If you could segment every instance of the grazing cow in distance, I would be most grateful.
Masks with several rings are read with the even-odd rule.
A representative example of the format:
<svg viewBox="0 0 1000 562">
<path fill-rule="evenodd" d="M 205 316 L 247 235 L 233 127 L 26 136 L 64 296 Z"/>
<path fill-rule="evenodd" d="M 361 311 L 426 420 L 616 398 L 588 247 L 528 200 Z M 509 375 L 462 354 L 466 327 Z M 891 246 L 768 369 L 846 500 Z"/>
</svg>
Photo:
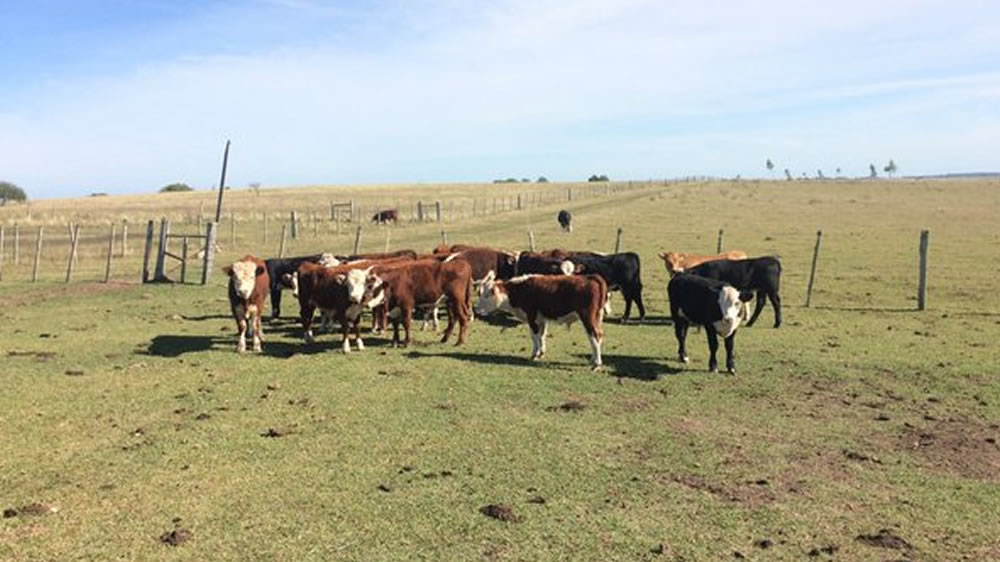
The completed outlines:
<svg viewBox="0 0 1000 562">
<path fill-rule="evenodd" d="M 253 351 L 258 352 L 262 351 L 262 332 L 260 319 L 270 284 L 267 267 L 265 262 L 251 255 L 247 255 L 240 260 L 222 268 L 229 278 L 228 287 L 228 296 L 233 317 L 236 321 L 239 332 L 237 350 L 240 354 L 246 351 L 246 335 L 248 328 L 252 331 Z"/>
<path fill-rule="evenodd" d="M 560 210 L 557 216 L 557 219 L 559 224 L 565 232 L 572 232 L 572 216 L 570 212 L 566 210 Z"/>
<path fill-rule="evenodd" d="M 685 271 L 706 262 L 723 259 L 738 260 L 748 258 L 745 252 L 737 250 L 734 250 L 714 255 L 699 255 L 680 252 L 661 252 L 657 255 L 663 260 L 667 271 L 671 276 Z"/>
<path fill-rule="evenodd" d="M 364 308 L 377 306 L 381 301 L 380 280 L 370 275 L 371 267 L 365 269 L 348 266 L 344 267 L 330 268 L 306 262 L 301 264 L 295 275 L 295 291 L 300 303 L 300 318 L 302 323 L 304 339 L 308 343 L 313 343 L 312 322 L 315 309 L 320 309 L 324 317 L 332 317 L 341 324 L 342 334 L 342 348 L 345 353 L 350 353 L 350 331 L 353 327 L 358 352 L 364 349 L 359 326 L 360 316 Z"/>
<path fill-rule="evenodd" d="M 517 318 L 528 323 L 531 331 L 533 347 L 531 359 L 536 360 L 544 356 L 546 349 L 547 322 L 570 324 L 579 319 L 585 327 L 592 350 L 590 363 L 594 370 L 602 366 L 601 346 L 603 339 L 603 320 L 608 288 L 602 277 L 596 275 L 569 276 L 524 275 L 508 280 L 497 280 L 490 273 L 479 290 L 479 297 L 475 307 L 477 314 L 482 316 L 497 310 L 513 313 Z"/>
<path fill-rule="evenodd" d="M 779 293 L 781 265 L 777 257 L 767 256 L 740 260 L 718 260 L 706 262 L 688 271 L 693 274 L 726 282 L 741 291 L 756 291 L 757 300 L 755 304 L 755 309 L 746 326 L 752 326 L 764 308 L 766 299 L 770 299 L 775 315 L 774 327 L 779 328 L 782 322 L 781 305 Z"/>
<path fill-rule="evenodd" d="M 567 258 L 574 266 L 574 272 L 578 274 L 593 274 L 600 275 L 607 283 L 609 291 L 621 290 L 625 303 L 625 308 L 621 321 L 626 324 L 629 319 L 633 302 L 637 305 L 639 313 L 639 323 L 643 322 L 645 317 L 645 310 L 642 298 L 642 287 L 640 261 L 638 254 L 631 252 L 626 252 L 608 255 L 603 255 L 587 252 L 575 252 L 569 254 Z"/>
<path fill-rule="evenodd" d="M 290 258 L 271 258 L 265 260 L 267 271 L 269 277 L 272 319 L 276 319 L 280 317 L 281 293 L 284 288 L 292 288 L 287 283 L 288 276 L 295 272 L 301 263 L 307 262 L 316 263 L 320 262 L 325 254 L 313 254 L 315 255 L 302 256 Z"/>
<path fill-rule="evenodd" d="M 390 222 L 398 224 L 398 209 L 386 209 L 378 211 L 374 214 L 371 220 L 376 223 L 383 224 Z"/>
<path fill-rule="evenodd" d="M 685 344 L 688 327 L 693 324 L 705 327 L 710 351 L 709 370 L 715 373 L 718 369 L 717 354 L 719 334 L 724 338 L 726 354 L 726 369 L 731 374 L 735 374 L 734 347 L 735 332 L 746 316 L 746 303 L 754 297 L 750 291 L 740 291 L 724 282 L 687 273 L 680 273 L 673 277 L 668 284 L 668 293 L 671 315 L 678 344 L 678 356 L 681 362 L 685 363 L 689 361 Z"/>
</svg>

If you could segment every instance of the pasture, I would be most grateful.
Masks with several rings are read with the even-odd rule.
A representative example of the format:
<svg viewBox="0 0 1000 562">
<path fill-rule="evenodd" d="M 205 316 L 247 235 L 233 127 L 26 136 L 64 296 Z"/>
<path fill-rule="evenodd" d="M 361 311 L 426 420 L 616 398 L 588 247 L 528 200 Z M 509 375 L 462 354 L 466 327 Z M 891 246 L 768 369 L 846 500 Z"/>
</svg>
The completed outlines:
<svg viewBox="0 0 1000 562">
<path fill-rule="evenodd" d="M 1000 329 L 1000 279 L 1000 184 L 994 181 L 897 181 L 868 182 L 723 182 L 638 185 L 615 193 L 540 203 L 518 212 L 469 216 L 467 202 L 521 186 L 409 186 L 230 193 L 238 217 L 265 211 L 282 217 L 295 206 L 358 196 L 365 208 L 420 199 L 459 199 L 458 212 L 444 224 L 449 240 L 523 250 L 532 229 L 540 246 L 612 251 L 617 227 L 623 227 L 623 248 L 642 256 L 646 324 L 620 326 L 621 297 L 612 297 L 614 312 L 605 324 L 605 370 L 592 373 L 585 364 L 590 350 L 580 325 L 551 331 L 546 359 L 530 363 L 528 328 L 476 320 L 464 347 L 442 346 L 430 332 L 418 332 L 410 349 L 392 349 L 384 338 L 367 335 L 365 351 L 344 356 L 334 335 L 321 335 L 315 345 L 302 344 L 293 299 L 286 293 L 283 320 L 264 324 L 264 354 L 238 356 L 221 272 L 206 286 L 138 285 L 139 233 L 111 284 L 98 283 L 104 262 L 81 255 L 78 282 L 61 283 L 65 252 L 51 257 L 42 281 L 34 284 L 6 258 L 0 290 L 0 508 L 13 510 L 0 520 L 0 560 L 415 560 L 1000 560 L 1000 391 L 996 342 Z M 755 326 L 737 332 L 737 376 L 707 373 L 704 332 L 689 333 L 690 365 L 677 363 L 659 250 L 714 253 L 719 227 L 725 228 L 724 248 L 782 256 L 785 324 L 775 331 L 770 305 Z M 33 203 L 33 218 L 63 229 L 72 214 L 92 222 L 192 216 L 209 193 Z M 366 228 L 362 251 L 381 251 L 388 228 L 391 247 L 427 251 L 440 241 L 441 223 Z M 277 240 L 242 227 L 233 246 L 223 224 L 216 268 L 248 253 L 276 256 Z M 290 241 L 285 255 L 350 250 L 354 235 L 327 231 Z M 920 229 L 931 230 L 928 309 L 916 312 L 917 248 Z M 802 307 L 817 228 L 824 232 L 811 308 Z M 554 216 L 561 207 L 574 212 L 574 232 L 562 234 Z M 505 504 L 515 520 L 503 521 L 480 512 L 489 504 Z M 0 212 L 9 227 L 23 209 Z"/>
</svg>

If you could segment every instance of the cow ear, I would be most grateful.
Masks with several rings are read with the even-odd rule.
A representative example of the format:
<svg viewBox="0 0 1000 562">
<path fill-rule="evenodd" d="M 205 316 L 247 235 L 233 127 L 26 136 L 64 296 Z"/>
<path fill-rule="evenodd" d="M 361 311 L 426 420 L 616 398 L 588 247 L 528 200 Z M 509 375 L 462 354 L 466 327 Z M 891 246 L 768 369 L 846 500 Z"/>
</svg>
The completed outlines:
<svg viewBox="0 0 1000 562">
<path fill-rule="evenodd" d="M 255 275 L 258 276 L 262 275 L 266 270 L 265 266 L 258 265 L 255 271 Z"/>
<path fill-rule="evenodd" d="M 346 275 L 344 274 L 336 274 L 334 278 L 337 282 L 343 284 L 346 280 Z"/>
<path fill-rule="evenodd" d="M 228 276 L 232 276 L 232 267 L 229 265 L 222 267 L 222 271 Z"/>
</svg>

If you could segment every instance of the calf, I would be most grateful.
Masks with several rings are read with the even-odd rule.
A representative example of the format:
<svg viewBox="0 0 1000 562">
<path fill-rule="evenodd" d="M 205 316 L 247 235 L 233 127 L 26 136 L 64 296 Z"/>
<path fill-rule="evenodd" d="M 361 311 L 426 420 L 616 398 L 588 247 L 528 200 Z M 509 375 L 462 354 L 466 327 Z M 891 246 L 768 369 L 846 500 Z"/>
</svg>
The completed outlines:
<svg viewBox="0 0 1000 562">
<path fill-rule="evenodd" d="M 388 223 L 389 222 L 398 223 L 398 209 L 384 209 L 386 210 L 381 210 L 375 213 L 372 218 L 372 222 L 380 224 Z"/>
<path fill-rule="evenodd" d="M 324 318 L 331 317 L 340 323 L 342 331 L 342 348 L 345 353 L 350 353 L 349 333 L 353 326 L 357 348 L 360 352 L 364 347 L 360 334 L 359 321 L 363 308 L 377 306 L 380 302 L 380 280 L 370 275 L 371 267 L 365 269 L 347 266 L 332 268 L 306 262 L 301 264 L 295 275 L 296 291 L 300 305 L 300 318 L 302 323 L 304 339 L 308 343 L 314 341 L 312 330 L 313 315 L 317 308 L 322 311 Z"/>
<path fill-rule="evenodd" d="M 660 252 L 658 255 L 664 262 L 667 272 L 671 275 L 677 274 L 706 262 L 723 259 L 737 260 L 748 258 L 745 252 L 737 250 L 734 250 L 714 255 L 703 255 L 689 254 L 681 252 Z"/>
<path fill-rule="evenodd" d="M 545 339 L 548 321 L 568 324 L 579 319 L 583 324 L 592 348 L 590 364 L 595 370 L 602 365 L 601 348 L 603 337 L 602 327 L 608 287 L 602 277 L 596 275 L 578 276 L 557 276 L 531 275 L 519 276 L 509 280 L 496 280 L 491 273 L 479 289 L 479 298 L 475 307 L 477 314 L 484 315 L 497 310 L 509 312 L 529 324 L 533 346 L 531 359 L 536 360 L 544 356 L 546 349 Z"/>
<path fill-rule="evenodd" d="M 778 258 L 770 256 L 740 260 L 721 260 L 711 261 L 689 270 L 693 274 L 726 282 L 740 290 L 756 291 L 757 300 L 755 304 L 755 309 L 746 326 L 752 326 L 764 307 L 766 299 L 770 299 L 775 315 L 774 327 L 778 328 L 782 323 L 781 306 L 779 292 L 781 265 Z"/>
<path fill-rule="evenodd" d="M 250 254 L 240 260 L 222 268 L 229 278 L 228 295 L 232 314 L 237 324 L 239 335 L 237 350 L 240 354 L 246 351 L 246 333 L 249 326 L 253 339 L 253 351 L 258 352 L 262 351 L 262 335 L 260 319 L 270 284 L 266 263 Z"/>
<path fill-rule="evenodd" d="M 642 298 L 642 289 L 640 259 L 636 253 L 629 252 L 607 255 L 603 255 L 586 252 L 569 253 L 568 260 L 574 264 L 574 272 L 580 274 L 595 274 L 600 276 L 606 281 L 609 291 L 621 290 L 625 303 L 625 308 L 622 318 L 622 323 L 626 323 L 629 319 L 633 302 L 638 306 L 640 324 L 645 319 L 645 310 Z"/>
<path fill-rule="evenodd" d="M 557 220 L 562 229 L 566 232 L 572 232 L 572 216 L 570 212 L 566 210 L 560 210 L 557 216 Z"/>
<path fill-rule="evenodd" d="M 422 305 L 435 305 L 442 298 L 446 301 L 449 317 L 441 342 L 447 342 L 457 321 L 460 327 L 456 345 L 464 344 L 470 313 L 470 301 L 472 289 L 472 277 L 471 266 L 463 260 L 442 261 L 433 259 L 427 259 L 400 264 L 375 266 L 374 271 L 383 284 L 384 296 L 384 307 L 393 324 L 393 346 L 399 346 L 399 325 L 401 321 L 406 332 L 402 346 L 410 345 L 412 316 L 415 308 Z"/>
<path fill-rule="evenodd" d="M 287 283 L 288 277 L 296 271 L 301 263 L 308 262 L 313 263 L 317 263 L 323 258 L 324 254 L 313 254 L 315 255 L 302 256 L 290 258 L 273 258 L 265 260 L 266 267 L 269 278 L 272 318 L 275 319 L 279 318 L 281 314 L 280 307 L 282 289 L 291 287 Z"/>
<path fill-rule="evenodd" d="M 754 297 L 750 291 L 740 291 L 727 283 L 690 274 L 681 273 L 673 277 L 668 284 L 668 293 L 671 315 L 678 344 L 678 354 L 680 361 L 686 364 L 689 360 L 686 352 L 685 341 L 688 328 L 690 324 L 705 326 L 710 351 L 709 370 L 715 373 L 718 369 L 716 355 L 718 347 L 718 337 L 720 333 L 724 339 L 726 354 L 726 368 L 729 373 L 735 374 L 735 366 L 733 349 L 736 330 L 746 315 L 746 308 L 744 304 Z"/>
</svg>

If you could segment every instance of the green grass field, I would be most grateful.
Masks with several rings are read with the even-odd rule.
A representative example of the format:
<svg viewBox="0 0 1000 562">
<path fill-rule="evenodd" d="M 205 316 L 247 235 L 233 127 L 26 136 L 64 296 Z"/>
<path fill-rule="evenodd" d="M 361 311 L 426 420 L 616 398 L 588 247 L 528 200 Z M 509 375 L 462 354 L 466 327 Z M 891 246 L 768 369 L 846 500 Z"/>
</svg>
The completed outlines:
<svg viewBox="0 0 1000 562">
<path fill-rule="evenodd" d="M 25 259 L 14 269 L 8 252 L 0 294 L 0 508 L 17 510 L 0 520 L 0 560 L 734 560 L 1000 560 L 1000 367 L 995 340 L 1000 331 L 1000 305 L 989 297 L 1000 289 L 1000 183 L 983 181 L 885 182 L 727 182 L 642 185 L 615 193 L 540 203 L 525 210 L 472 217 L 460 212 L 444 224 L 449 239 L 523 250 L 532 229 L 540 246 L 612 251 L 617 227 L 623 227 L 623 248 L 641 254 L 648 318 L 643 326 L 617 324 L 623 301 L 613 297 L 614 314 L 606 324 L 605 370 L 588 370 L 589 345 L 581 328 L 552 330 L 547 358 L 532 364 L 528 328 L 476 321 L 464 348 L 440 345 L 432 334 L 416 332 L 411 349 L 391 349 L 385 339 L 368 335 L 364 352 L 344 356 L 334 335 L 304 346 L 294 316 L 298 306 L 286 292 L 283 321 L 265 324 L 265 353 L 238 357 L 221 273 L 208 286 L 138 285 L 138 234 L 112 285 L 93 282 L 104 275 L 100 249 L 81 255 L 79 282 L 62 283 L 66 254 L 49 257 L 42 283 L 27 282 Z M 775 331 L 770 306 L 756 326 L 737 332 L 737 375 L 708 374 L 704 332 L 689 334 L 690 365 L 678 364 L 658 250 L 714 252 L 720 226 L 726 248 L 782 256 L 785 325 Z M 503 186 L 385 187 L 363 205 L 422 199 L 496 197 Z M 247 223 L 232 246 L 223 225 L 217 267 L 248 252 L 267 257 L 277 253 L 275 232 L 267 245 Z M 407 224 L 389 229 L 391 247 L 428 250 L 440 241 L 441 224 Z M 349 250 L 354 234 L 307 231 L 286 253 Z M 928 310 L 915 311 L 919 230 L 931 231 Z M 266 196 L 276 217 L 314 196 L 317 209 L 343 192 L 317 189 Z M 170 207 L 154 197 L 128 199 L 135 222 L 169 210 L 179 220 L 198 205 Z M 812 307 L 802 307 L 817 229 L 824 231 Z M 40 202 L 32 212 L 65 237 L 61 202 Z M 113 196 L 84 218 L 94 224 L 118 219 L 123 212 Z M 365 227 L 364 251 L 382 250 L 387 228 Z M 573 234 L 559 233 L 554 211 L 566 207 L 576 215 Z M 506 504 L 518 520 L 505 522 L 480 513 L 487 504 Z M 188 539 L 173 547 L 161 535 L 183 528 Z"/>
</svg>

